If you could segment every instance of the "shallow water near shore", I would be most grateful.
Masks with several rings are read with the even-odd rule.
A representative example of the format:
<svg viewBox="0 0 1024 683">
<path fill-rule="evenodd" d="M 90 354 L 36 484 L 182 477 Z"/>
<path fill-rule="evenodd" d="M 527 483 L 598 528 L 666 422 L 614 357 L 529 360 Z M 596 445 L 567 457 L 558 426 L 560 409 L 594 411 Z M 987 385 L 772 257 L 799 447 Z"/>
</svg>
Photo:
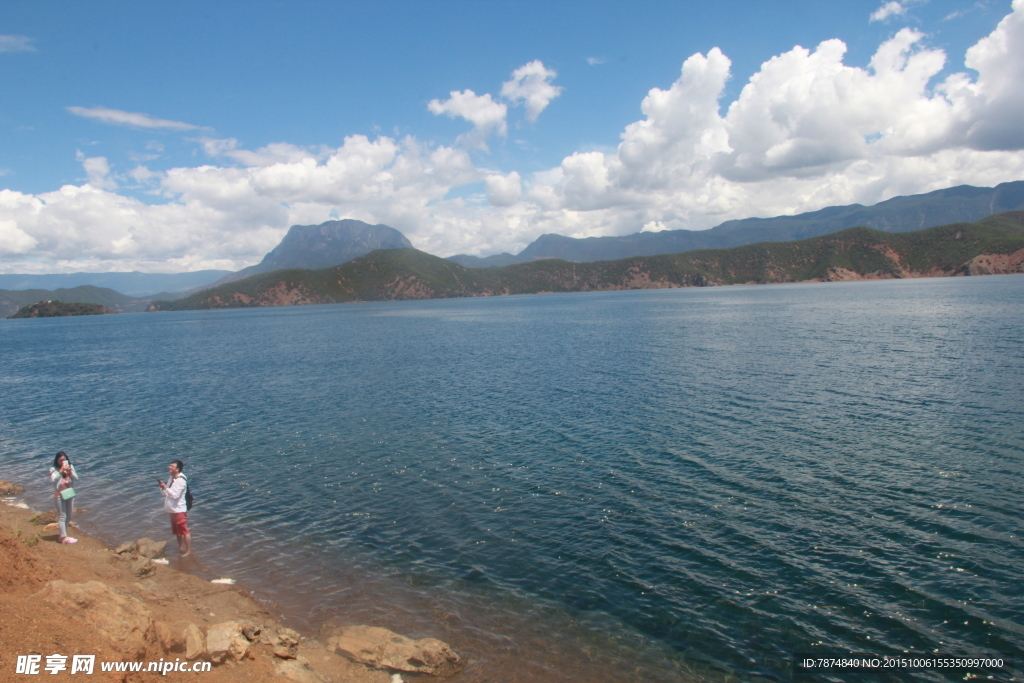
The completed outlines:
<svg viewBox="0 0 1024 683">
<path fill-rule="evenodd" d="M 139 537 L 170 538 L 155 481 L 171 459 L 183 459 L 198 501 L 190 517 L 197 552 L 190 570 L 235 577 L 309 633 L 328 620 L 381 625 L 411 636 L 441 638 L 471 660 L 462 681 L 669 681 L 706 678 L 789 680 L 793 652 L 872 652 L 1011 653 L 1024 662 L 1024 541 L 1024 276 L 645 291 L 0 321 L 0 477 L 29 485 L 26 501 L 46 507 L 45 470 L 57 449 L 69 451 L 78 469 L 82 528 L 114 543 Z M 938 673 L 917 673 L 916 680 L 944 680 Z"/>
</svg>

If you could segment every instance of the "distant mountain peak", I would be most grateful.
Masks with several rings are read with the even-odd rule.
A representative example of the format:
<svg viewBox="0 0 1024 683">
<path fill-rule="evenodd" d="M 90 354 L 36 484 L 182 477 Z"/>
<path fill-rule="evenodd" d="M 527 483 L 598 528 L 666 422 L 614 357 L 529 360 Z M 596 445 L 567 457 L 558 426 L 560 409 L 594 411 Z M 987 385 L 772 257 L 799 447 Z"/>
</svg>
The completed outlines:
<svg viewBox="0 0 1024 683">
<path fill-rule="evenodd" d="M 322 269 L 342 264 L 378 249 L 414 248 L 412 244 L 400 231 L 383 224 L 371 225 L 356 219 L 330 220 L 317 225 L 293 225 L 279 244 L 258 264 L 233 273 L 217 281 L 214 286 L 240 280 L 261 273 L 277 270 L 298 268 L 307 269 Z"/>
<path fill-rule="evenodd" d="M 398 230 L 382 224 L 372 225 L 352 218 L 328 221 L 318 225 L 293 225 L 279 245 L 266 255 L 258 267 L 258 272 L 289 268 L 319 269 L 341 264 L 377 249 L 413 248 L 411 242 Z"/>
</svg>

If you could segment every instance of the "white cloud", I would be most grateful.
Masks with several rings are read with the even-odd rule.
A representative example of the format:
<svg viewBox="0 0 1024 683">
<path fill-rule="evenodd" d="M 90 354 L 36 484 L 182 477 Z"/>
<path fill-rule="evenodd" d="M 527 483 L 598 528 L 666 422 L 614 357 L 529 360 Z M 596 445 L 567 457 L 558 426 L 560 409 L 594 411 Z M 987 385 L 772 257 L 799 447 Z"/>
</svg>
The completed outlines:
<svg viewBox="0 0 1024 683">
<path fill-rule="evenodd" d="M 70 106 L 65 109 L 75 115 L 96 120 L 107 124 L 147 129 L 188 130 L 198 130 L 198 126 L 176 121 L 160 119 L 141 113 L 135 113 L 101 107 L 88 108 L 75 106 Z"/>
<path fill-rule="evenodd" d="M 463 91 L 452 91 L 448 100 L 442 101 L 433 98 L 428 104 L 428 110 L 437 115 L 445 114 L 451 118 L 461 117 L 474 125 L 473 132 L 460 136 L 460 140 L 468 146 L 487 149 L 486 141 L 494 132 L 503 137 L 507 135 L 507 105 L 494 101 L 490 94 L 476 95 L 474 91 L 468 89 Z"/>
<path fill-rule="evenodd" d="M 514 205 L 520 197 L 522 192 L 521 179 L 518 172 L 514 171 L 506 175 L 492 174 L 485 176 L 485 183 L 488 200 L 493 206 L 506 207 Z"/>
<path fill-rule="evenodd" d="M 94 188 L 108 190 L 113 190 L 117 188 L 117 183 L 110 175 L 110 166 L 108 160 L 104 157 L 85 157 L 80 151 L 77 158 L 82 164 L 88 179 L 88 184 Z"/>
<path fill-rule="evenodd" d="M 148 168 L 140 164 L 130 171 L 128 175 L 138 183 L 147 183 L 152 180 L 161 177 L 159 173 L 152 171 Z"/>
<path fill-rule="evenodd" d="M 487 141 L 492 135 L 507 136 L 507 123 L 508 105 L 495 99 L 488 93 L 478 95 L 471 89 L 460 91 L 450 91 L 448 100 L 433 99 L 428 104 L 428 110 L 437 115 L 444 114 L 451 118 L 461 118 L 473 124 L 473 130 L 458 137 L 458 142 L 465 146 L 487 150 Z M 511 79 L 502 84 L 501 97 L 514 106 L 525 106 L 527 120 L 534 121 L 553 99 L 559 96 L 563 88 L 550 84 L 557 74 L 553 70 L 546 68 L 540 60 L 534 60 L 513 71 Z"/>
<path fill-rule="evenodd" d="M 167 203 L 149 205 L 115 192 L 110 166 L 105 158 L 79 155 L 90 181 L 80 187 L 68 185 L 55 192 L 32 195 L 0 190 L 0 221 L 10 221 L 3 233 L 9 242 L 0 258 L 7 272 L 32 272 L 41 257 L 51 264 L 50 273 L 60 269 L 98 269 L 158 271 L 209 268 L 239 268 L 257 261 L 280 241 L 290 225 L 322 222 L 336 215 L 389 224 L 414 236 L 419 229 L 425 230 L 419 244 L 443 250 L 442 236 L 429 230 L 431 210 L 447 214 L 449 206 L 458 208 L 461 204 L 443 199 L 450 189 L 482 179 L 464 150 L 445 147 L 425 147 L 416 140 L 351 136 L 319 162 L 311 156 L 242 168 L 210 165 L 176 168 L 160 173 L 138 165 L 125 176 L 158 187 Z M 35 240 L 29 247 L 21 232 Z M 452 218 L 445 217 L 444 225 L 452 225 Z"/>
<path fill-rule="evenodd" d="M 535 60 L 520 67 L 514 71 L 510 80 L 503 83 L 501 92 L 501 96 L 513 104 L 522 104 L 526 107 L 528 120 L 535 121 L 539 115 L 548 105 L 552 100 L 559 96 L 564 88 L 550 84 L 557 74 L 554 70 L 546 68 L 540 60 Z"/>
<path fill-rule="evenodd" d="M 28 252 L 38 244 L 37 240 L 19 228 L 16 222 L 12 220 L 0 220 L 0 256 L 7 254 L 22 254 Z"/>
<path fill-rule="evenodd" d="M 1024 80 L 1024 0 L 1014 0 L 1012 12 L 1002 20 L 994 31 L 967 51 L 965 63 L 967 67 L 978 72 L 978 78 L 973 84 L 964 78 L 956 79 L 947 85 L 946 91 L 950 99 L 965 115 L 967 141 L 973 148 L 981 150 L 1024 149 L 1024 126 L 1021 121 L 1024 110 L 1024 91 L 1020 88 Z"/>
<path fill-rule="evenodd" d="M 253 151 L 240 148 L 238 140 L 234 138 L 221 139 L 205 137 L 192 140 L 200 143 L 207 155 L 214 158 L 221 157 L 227 157 L 245 166 L 270 166 L 280 163 L 293 163 L 308 157 L 316 159 L 323 159 L 330 155 L 331 150 L 325 147 L 314 151 L 306 148 L 286 143 L 273 143 L 257 150 Z"/>
<path fill-rule="evenodd" d="M 34 52 L 38 50 L 33 46 L 34 39 L 30 37 L 19 35 L 9 35 L 0 35 L 0 53 L 8 52 L 12 53 L 17 52 Z"/>
<path fill-rule="evenodd" d="M 894 16 L 898 16 L 906 14 L 907 8 L 897 1 L 893 0 L 885 3 L 872 13 L 869 18 L 869 22 L 884 21 Z"/>
<path fill-rule="evenodd" d="M 581 237 L 667 229 L 711 227 L 727 219 L 797 213 L 836 204 L 865 203 L 962 184 L 987 185 L 1024 178 L 1021 84 L 1024 80 L 1024 0 L 1015 0 L 1012 12 L 965 54 L 968 71 L 940 78 L 948 57 L 920 32 L 905 28 L 880 45 L 866 68 L 844 64 L 846 45 L 830 39 L 810 49 L 798 46 L 768 60 L 742 86 L 735 102 L 722 102 L 732 63 L 719 48 L 687 58 L 674 82 L 650 89 L 640 104 L 642 116 L 622 129 L 618 147 L 592 147 L 569 155 L 552 168 L 533 173 L 476 168 L 465 147 L 506 131 L 507 104 L 466 90 L 429 104 L 431 112 L 467 119 L 474 127 L 461 146 L 439 146 L 408 137 L 351 135 L 337 148 L 305 148 L 283 142 L 248 151 L 235 139 L 198 139 L 210 159 L 206 165 L 157 171 L 139 165 L 121 174 L 107 157 L 80 157 L 90 182 L 35 195 L 0 189 L 0 271 L 13 272 L 104 270 L 164 271 L 240 267 L 256 262 L 281 239 L 289 225 L 314 223 L 345 216 L 402 229 L 416 247 L 434 254 L 516 252 L 545 232 Z M 140 183 L 159 193 L 164 203 L 147 204 L 116 192 L 115 179 Z M 483 182 L 488 203 L 464 199 L 468 185 Z M 528 78 L 509 81 L 526 89 Z"/>
<path fill-rule="evenodd" d="M 955 74 L 934 86 L 930 85 L 946 63 L 943 51 L 924 46 L 925 35 L 905 28 L 878 48 L 868 69 L 844 65 L 845 45 L 839 40 L 825 41 L 813 50 L 799 47 L 766 61 L 723 114 L 719 103 L 729 73 L 730 61 L 717 49 L 686 59 L 679 79 L 668 89 L 653 88 L 641 105 L 646 118 L 626 126 L 616 152 L 573 153 L 557 169 L 531 177 L 523 196 L 535 209 L 526 219 L 538 226 L 552 221 L 565 227 L 554 231 L 579 236 L 628 233 L 643 229 L 710 227 L 726 219 L 803 212 L 834 204 L 873 203 L 896 195 L 923 192 L 959 184 L 989 185 L 1024 178 L 1024 131 L 1016 124 L 1024 114 L 1024 101 L 1015 85 L 1024 82 L 1024 0 L 1015 0 L 1013 13 L 967 53 L 967 63 L 979 75 Z"/>
<path fill-rule="evenodd" d="M 600 65 L 605 63 L 608 61 L 604 58 L 600 57 L 589 57 L 585 59 L 589 65 L 592 66 Z"/>
</svg>

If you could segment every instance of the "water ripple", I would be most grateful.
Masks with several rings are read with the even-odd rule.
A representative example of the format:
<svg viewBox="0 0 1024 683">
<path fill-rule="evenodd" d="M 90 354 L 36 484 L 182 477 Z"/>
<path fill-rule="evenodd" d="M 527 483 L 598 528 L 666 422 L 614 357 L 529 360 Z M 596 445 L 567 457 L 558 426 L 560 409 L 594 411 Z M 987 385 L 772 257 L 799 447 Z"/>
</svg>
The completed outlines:
<svg viewBox="0 0 1024 683">
<path fill-rule="evenodd" d="M 800 651 L 1024 652 L 1024 601 L 1018 588 L 1024 557 L 1020 520 L 1024 513 L 1024 277 L 958 279 L 543 296 L 0 322 L 0 476 L 32 483 L 58 448 L 70 451 L 83 478 L 81 524 L 115 543 L 141 535 L 168 536 L 154 481 L 171 458 L 185 459 L 198 500 L 193 527 L 204 571 L 236 576 L 302 629 L 333 619 L 377 623 L 411 635 L 442 637 L 473 660 L 462 681 L 640 681 L 789 679 L 789 653 Z M 38 484 L 26 496 L 44 507 L 46 486 Z"/>
</svg>

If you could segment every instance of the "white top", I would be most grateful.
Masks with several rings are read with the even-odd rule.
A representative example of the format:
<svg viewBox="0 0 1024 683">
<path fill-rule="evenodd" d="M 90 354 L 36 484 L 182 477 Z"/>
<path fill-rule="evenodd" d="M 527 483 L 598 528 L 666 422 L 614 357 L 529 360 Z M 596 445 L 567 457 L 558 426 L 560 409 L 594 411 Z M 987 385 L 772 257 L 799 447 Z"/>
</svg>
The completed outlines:
<svg viewBox="0 0 1024 683">
<path fill-rule="evenodd" d="M 61 486 L 61 482 L 63 478 L 61 472 L 57 469 L 50 467 L 49 470 L 49 475 L 52 483 L 53 483 L 55 492 L 59 491 Z M 71 466 L 71 473 L 70 477 L 72 481 L 77 481 L 78 477 L 73 464 Z"/>
<path fill-rule="evenodd" d="M 185 496 L 187 485 L 187 480 L 184 474 L 179 474 L 178 476 L 168 480 L 166 489 L 161 490 L 164 497 L 164 511 L 171 513 L 183 513 L 187 511 Z"/>
</svg>

